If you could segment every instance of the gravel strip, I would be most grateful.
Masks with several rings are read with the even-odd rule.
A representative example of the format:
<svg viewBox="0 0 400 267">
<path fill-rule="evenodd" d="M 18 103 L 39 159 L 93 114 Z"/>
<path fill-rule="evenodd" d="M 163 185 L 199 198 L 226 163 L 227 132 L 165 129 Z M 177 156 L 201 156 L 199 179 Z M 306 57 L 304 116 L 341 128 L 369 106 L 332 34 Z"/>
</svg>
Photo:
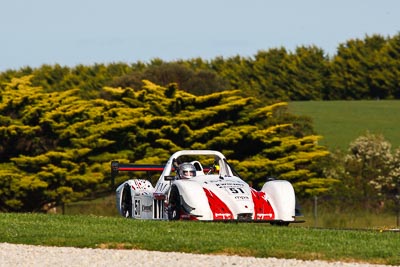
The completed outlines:
<svg viewBox="0 0 400 267">
<path fill-rule="evenodd" d="M 173 252 L 161 252 L 138 250 L 93 249 L 87 248 L 59 247 L 51 247 L 27 245 L 20 245 L 5 243 L 0 243 L 0 267 L 19 266 L 17 267 L 27 266 L 31 267 L 36 266 L 47 267 L 45 266 L 69 267 L 80 266 L 78 267 L 89 266 L 133 266 L 137 267 L 146 266 L 172 266 L 176 267 L 185 266 L 195 267 L 214 266 L 266 266 L 273 267 L 277 266 L 320 267 L 347 266 L 369 267 L 388 266 L 384 265 L 375 265 L 371 264 L 313 261 L 306 261 L 291 259 L 263 258 L 231 256 L 213 255 L 204 255 Z"/>
</svg>

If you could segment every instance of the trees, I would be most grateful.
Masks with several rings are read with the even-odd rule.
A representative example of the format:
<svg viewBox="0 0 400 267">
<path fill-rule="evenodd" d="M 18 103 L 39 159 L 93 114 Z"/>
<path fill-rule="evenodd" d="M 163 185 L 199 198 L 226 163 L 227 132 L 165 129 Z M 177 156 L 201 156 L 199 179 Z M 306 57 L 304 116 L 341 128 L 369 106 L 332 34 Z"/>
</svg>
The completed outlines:
<svg viewBox="0 0 400 267">
<path fill-rule="evenodd" d="M 400 99 L 400 37 L 400 33 L 388 39 L 387 44 L 383 47 L 381 52 L 379 56 L 379 69 L 375 73 L 371 74 L 371 82 L 375 91 L 381 92 L 382 95 L 376 96 L 382 98 L 391 98 Z"/>
<path fill-rule="evenodd" d="M 379 35 L 373 35 L 371 36 L 366 36 L 364 40 L 358 39 L 350 40 L 346 43 L 339 46 L 337 55 L 333 59 L 330 68 L 331 73 L 330 80 L 332 88 L 327 99 L 380 99 L 393 98 L 392 88 L 396 88 L 395 84 L 392 83 L 396 80 L 390 70 L 394 70 L 399 58 L 397 53 L 390 53 L 395 45 L 395 41 L 396 37 L 391 41 Z"/>
<path fill-rule="evenodd" d="M 0 154 L 1 158 L 0 167 L 0 206 L 3 210 L 20 211 L 36 211 L 44 208 L 79 199 L 100 188 L 105 173 L 100 163 L 91 161 L 88 157 L 92 151 L 107 144 L 107 140 L 102 139 L 88 128 L 96 123 L 93 118 L 102 115 L 94 113 L 95 109 L 90 107 L 90 103 L 79 98 L 79 92 L 75 90 L 69 90 L 59 93 L 45 93 L 41 87 L 31 87 L 30 76 L 15 78 L 1 90 L 2 97 L 0 105 L 2 125 L 0 127 Z"/>
<path fill-rule="evenodd" d="M 324 54 L 323 50 L 314 46 L 308 47 L 303 46 L 296 49 L 295 53 L 290 55 L 290 59 L 288 65 L 288 69 L 286 79 L 287 86 L 284 86 L 290 99 L 303 100 L 322 100 L 324 97 L 324 92 L 327 86 L 327 78 L 329 77 L 328 60 Z"/>
<path fill-rule="evenodd" d="M 244 95 L 260 98 L 266 103 L 274 103 L 278 101 L 315 100 L 378 99 L 400 99 L 399 58 L 400 34 L 389 37 L 384 37 L 376 34 L 362 39 L 351 39 L 338 46 L 336 55 L 328 57 L 323 50 L 315 46 L 298 46 L 293 53 L 282 47 L 261 50 L 251 57 L 234 56 L 229 58 L 217 57 L 208 61 L 199 58 L 169 62 L 156 58 L 148 62 L 137 62 L 133 64 L 120 63 L 104 64 L 95 64 L 90 66 L 78 65 L 72 68 L 58 65 L 44 65 L 39 68 L 24 67 L 18 71 L 9 70 L 0 74 L 0 82 L 9 82 L 11 78 L 33 75 L 32 86 L 40 86 L 46 91 L 61 91 L 79 87 L 81 96 L 87 99 L 97 97 L 103 86 L 140 89 L 142 85 L 142 80 L 148 80 L 160 85 L 166 86 L 171 83 L 177 83 L 181 89 L 196 95 L 203 95 L 224 90 L 239 89 Z"/>
<path fill-rule="evenodd" d="M 171 83 L 175 83 L 179 85 L 179 87 L 186 91 L 196 95 L 203 95 L 218 91 L 220 91 L 228 89 L 228 83 L 225 81 L 215 72 L 209 68 L 205 68 L 201 63 L 199 67 L 190 68 L 190 63 L 180 62 L 165 62 L 161 61 L 155 61 L 143 70 L 134 71 L 116 79 L 109 84 L 113 87 L 129 87 L 139 89 L 142 85 L 142 80 L 150 80 L 154 83 L 162 86 L 166 86 Z"/>
<path fill-rule="evenodd" d="M 393 161 L 391 163 L 389 177 L 387 180 L 388 182 L 385 186 L 384 188 L 388 197 L 392 197 L 394 200 L 394 204 L 397 210 L 398 215 L 398 219 L 399 219 L 400 211 L 400 147 L 395 150 L 394 155 Z"/>
<path fill-rule="evenodd" d="M 382 191 L 381 186 L 388 182 L 386 180 L 390 171 L 390 163 L 393 159 L 391 152 L 391 145 L 380 135 L 375 135 L 367 133 L 366 135 L 358 137 L 355 141 L 350 144 L 349 153 L 345 159 L 345 167 L 348 173 L 353 179 L 352 191 L 354 191 L 353 195 L 357 192 L 360 200 L 364 200 L 366 207 L 372 204 L 370 201 L 377 195 L 381 195 Z"/>
<path fill-rule="evenodd" d="M 49 205 L 56 205 L 92 196 L 112 189 L 109 177 L 109 162 L 113 161 L 163 164 L 172 153 L 180 149 L 214 149 L 223 151 L 243 174 L 245 180 L 253 183 L 258 188 L 270 174 L 290 180 L 300 192 L 305 188 L 325 188 L 324 179 L 309 168 L 315 160 L 329 153 L 317 144 L 318 136 L 300 131 L 299 127 L 308 123 L 298 118 L 296 128 L 290 121 L 295 117 L 287 115 L 286 102 L 266 106 L 257 99 L 249 97 L 242 97 L 239 90 L 224 91 L 202 96 L 196 96 L 179 89 L 175 83 L 164 87 L 145 80 L 141 89 L 104 87 L 96 98 L 84 99 L 77 88 L 58 92 L 46 92 L 40 87 L 31 86 L 31 77 L 14 78 L 1 89 L 1 97 L 0 156 L 0 206 L 3 210 L 18 211 L 35 211 Z M 319 178 L 319 183 L 306 183 Z"/>
<path fill-rule="evenodd" d="M 367 133 L 359 137 L 352 142 L 349 146 L 347 155 L 338 155 L 333 159 L 336 163 L 334 168 L 329 168 L 330 175 L 340 180 L 336 187 L 336 195 L 346 204 L 351 206 L 362 204 L 364 208 L 369 208 L 376 209 L 381 208 L 384 204 L 393 202 L 399 194 L 399 169 L 400 155 L 399 148 L 392 153 L 391 145 L 382 135 L 376 134 Z"/>
</svg>

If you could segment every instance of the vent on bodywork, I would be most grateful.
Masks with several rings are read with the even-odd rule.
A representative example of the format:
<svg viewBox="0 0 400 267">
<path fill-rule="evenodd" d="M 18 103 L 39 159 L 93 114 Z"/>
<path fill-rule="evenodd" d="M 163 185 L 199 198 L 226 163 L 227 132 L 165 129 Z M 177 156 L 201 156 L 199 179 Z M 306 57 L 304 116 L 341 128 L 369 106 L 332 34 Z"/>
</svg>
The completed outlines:
<svg viewBox="0 0 400 267">
<path fill-rule="evenodd" d="M 164 200 L 162 199 L 154 199 L 153 202 L 153 218 L 156 219 L 164 219 L 164 212 L 163 212 L 165 208 L 164 205 Z"/>
</svg>

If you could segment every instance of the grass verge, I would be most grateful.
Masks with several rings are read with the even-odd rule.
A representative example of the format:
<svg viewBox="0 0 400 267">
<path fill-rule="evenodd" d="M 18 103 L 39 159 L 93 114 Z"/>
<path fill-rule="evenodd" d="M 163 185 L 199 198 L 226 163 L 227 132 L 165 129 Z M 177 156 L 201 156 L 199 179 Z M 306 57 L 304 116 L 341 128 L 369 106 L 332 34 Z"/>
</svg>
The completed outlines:
<svg viewBox="0 0 400 267">
<path fill-rule="evenodd" d="M 209 223 L 182 221 L 171 222 L 165 221 L 148 221 L 127 219 L 118 217 L 110 217 L 75 215 L 16 214 L 12 213 L 0 213 L 0 242 L 54 246 L 65 246 L 99 248 L 138 249 L 161 251 L 171 251 L 206 254 L 221 254 L 263 257 L 292 258 L 307 260 L 317 260 L 376 263 L 383 264 L 400 264 L 400 238 L 399 233 L 382 231 L 368 230 L 361 231 L 351 230 L 343 230 L 319 229 L 303 227 L 274 227 L 266 224 L 250 223 Z"/>
</svg>

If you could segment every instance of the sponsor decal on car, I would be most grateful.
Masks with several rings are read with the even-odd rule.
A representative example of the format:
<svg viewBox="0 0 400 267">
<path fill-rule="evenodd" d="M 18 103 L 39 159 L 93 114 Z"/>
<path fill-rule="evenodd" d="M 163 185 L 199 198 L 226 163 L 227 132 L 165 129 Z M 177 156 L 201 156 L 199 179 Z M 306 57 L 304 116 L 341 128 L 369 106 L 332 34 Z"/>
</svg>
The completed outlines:
<svg viewBox="0 0 400 267">
<path fill-rule="evenodd" d="M 152 205 L 142 205 L 142 212 L 152 212 Z"/>
<path fill-rule="evenodd" d="M 272 207 L 269 202 L 265 199 L 265 194 L 264 192 L 260 192 L 253 189 L 252 190 L 252 196 L 254 204 L 254 206 L 255 220 L 270 220 L 274 219 L 274 212 Z"/>
<path fill-rule="evenodd" d="M 233 215 L 231 211 L 225 203 L 214 194 L 211 190 L 204 188 L 203 189 L 208 199 L 209 205 L 211 210 L 213 214 L 213 219 L 216 220 L 225 220 L 234 219 Z"/>
</svg>

